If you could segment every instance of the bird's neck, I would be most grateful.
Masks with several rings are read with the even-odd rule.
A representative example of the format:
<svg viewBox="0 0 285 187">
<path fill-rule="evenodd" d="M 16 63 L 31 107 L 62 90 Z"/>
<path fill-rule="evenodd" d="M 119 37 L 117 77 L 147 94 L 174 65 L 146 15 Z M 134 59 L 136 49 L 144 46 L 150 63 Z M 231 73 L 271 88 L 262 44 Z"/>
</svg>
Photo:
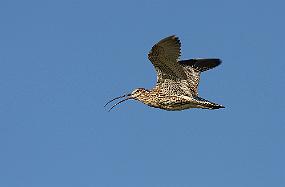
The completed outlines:
<svg viewBox="0 0 285 187">
<path fill-rule="evenodd" d="M 145 89 L 141 91 L 140 95 L 137 96 L 136 99 L 144 103 L 145 104 L 147 104 L 151 101 L 149 101 L 151 97 L 151 90 L 147 90 Z"/>
</svg>

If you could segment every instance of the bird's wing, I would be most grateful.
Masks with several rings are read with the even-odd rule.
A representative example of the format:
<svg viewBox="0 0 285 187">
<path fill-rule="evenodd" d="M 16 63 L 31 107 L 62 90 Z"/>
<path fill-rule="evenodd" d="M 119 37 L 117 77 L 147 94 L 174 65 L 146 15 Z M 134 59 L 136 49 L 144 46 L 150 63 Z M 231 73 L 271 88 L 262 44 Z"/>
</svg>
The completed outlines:
<svg viewBox="0 0 285 187">
<path fill-rule="evenodd" d="M 173 35 L 163 39 L 153 46 L 151 50 L 148 55 L 149 60 L 151 61 L 155 68 L 157 72 L 157 82 L 160 83 L 165 81 L 165 79 L 169 79 L 177 81 L 182 80 L 186 80 L 187 78 L 186 74 L 183 69 L 183 68 L 178 62 L 178 60 L 180 56 L 180 50 L 181 44 L 178 38 L 179 37 L 177 37 Z"/>
<path fill-rule="evenodd" d="M 198 59 L 182 60 L 178 62 L 182 65 L 182 66 L 187 76 L 188 86 L 193 96 L 198 96 L 198 87 L 200 79 L 200 75 L 202 71 L 203 72 L 216 67 L 221 64 L 221 60 L 212 58 L 213 59 Z"/>
<path fill-rule="evenodd" d="M 201 58 L 202 59 L 196 59 L 182 60 L 178 62 L 183 65 L 192 67 L 193 68 L 198 71 L 203 72 L 216 67 L 221 64 L 222 61 L 220 59 L 216 58 L 209 58 L 205 59 Z"/>
</svg>

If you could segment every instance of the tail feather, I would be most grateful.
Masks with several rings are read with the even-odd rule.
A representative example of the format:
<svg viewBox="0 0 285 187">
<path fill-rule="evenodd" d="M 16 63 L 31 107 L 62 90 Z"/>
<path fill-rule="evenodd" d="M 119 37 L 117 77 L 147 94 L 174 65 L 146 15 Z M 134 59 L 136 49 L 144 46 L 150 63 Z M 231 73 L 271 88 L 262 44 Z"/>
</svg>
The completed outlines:
<svg viewBox="0 0 285 187">
<path fill-rule="evenodd" d="M 207 109 L 216 109 L 225 108 L 225 107 L 219 104 L 211 102 L 205 99 L 198 97 L 194 98 L 199 102 L 199 106 L 202 108 Z"/>
</svg>

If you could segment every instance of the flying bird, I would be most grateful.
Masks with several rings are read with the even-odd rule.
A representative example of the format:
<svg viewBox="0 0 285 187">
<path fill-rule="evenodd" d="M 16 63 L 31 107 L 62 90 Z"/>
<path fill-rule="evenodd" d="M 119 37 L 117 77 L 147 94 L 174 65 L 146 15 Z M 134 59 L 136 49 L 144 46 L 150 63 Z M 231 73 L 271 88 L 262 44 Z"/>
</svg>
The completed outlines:
<svg viewBox="0 0 285 187">
<path fill-rule="evenodd" d="M 221 60 L 217 58 L 209 58 L 201 59 L 201 58 L 178 61 L 181 53 L 181 44 L 179 38 L 174 35 L 172 35 L 161 40 L 153 46 L 148 55 L 148 58 L 155 68 L 157 75 L 157 82 L 155 87 L 149 90 L 142 88 L 137 88 L 132 92 L 115 98 L 106 103 L 106 106 L 113 101 L 122 98 L 122 100 L 112 106 L 109 111 L 122 102 L 132 99 L 137 100 L 151 107 L 153 107 L 171 111 L 176 110 L 181 110 L 193 108 L 214 109 L 224 108 L 224 106 L 209 101 L 198 96 L 198 87 L 200 79 L 200 74 L 203 72 L 216 67 L 221 64 Z"/>
</svg>

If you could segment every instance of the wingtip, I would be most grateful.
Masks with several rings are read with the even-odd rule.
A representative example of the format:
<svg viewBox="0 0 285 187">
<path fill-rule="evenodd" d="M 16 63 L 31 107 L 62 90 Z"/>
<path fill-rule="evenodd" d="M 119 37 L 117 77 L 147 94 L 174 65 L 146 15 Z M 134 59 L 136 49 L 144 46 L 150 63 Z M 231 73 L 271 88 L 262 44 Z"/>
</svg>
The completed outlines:
<svg viewBox="0 0 285 187">
<path fill-rule="evenodd" d="M 210 105 L 209 109 L 218 109 L 225 108 L 225 106 L 219 104 L 215 104 L 211 106 Z"/>
<path fill-rule="evenodd" d="M 165 38 L 165 41 L 169 39 L 171 39 L 175 41 L 178 45 L 179 46 L 181 46 L 181 42 L 178 36 L 175 35 L 171 35 L 171 36 Z M 181 52 L 180 51 L 180 53 L 181 53 Z"/>
<path fill-rule="evenodd" d="M 167 37 L 168 38 L 179 38 L 174 34 Z"/>
<path fill-rule="evenodd" d="M 175 35 L 171 35 L 167 37 L 166 37 L 160 41 L 166 41 L 170 39 L 176 40 L 178 43 L 181 43 L 179 37 L 178 36 L 174 34 Z"/>
<path fill-rule="evenodd" d="M 213 109 L 217 109 L 224 108 L 226 107 L 222 105 L 217 105 L 219 106 L 214 106 Z"/>
<path fill-rule="evenodd" d="M 217 60 L 218 65 L 222 64 L 222 60 L 218 58 L 215 58 L 215 60 Z"/>
</svg>

